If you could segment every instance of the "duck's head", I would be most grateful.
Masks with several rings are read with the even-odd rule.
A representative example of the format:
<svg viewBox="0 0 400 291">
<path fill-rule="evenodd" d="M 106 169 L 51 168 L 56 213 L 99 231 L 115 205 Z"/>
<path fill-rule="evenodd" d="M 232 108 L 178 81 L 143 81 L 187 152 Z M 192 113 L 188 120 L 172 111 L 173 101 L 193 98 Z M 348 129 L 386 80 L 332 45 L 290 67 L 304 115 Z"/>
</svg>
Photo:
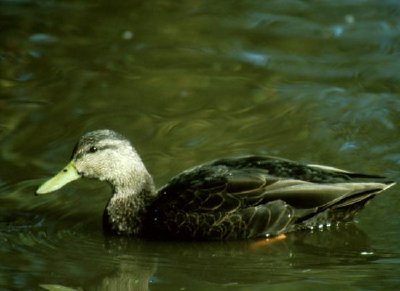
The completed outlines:
<svg viewBox="0 0 400 291">
<path fill-rule="evenodd" d="M 128 140 L 121 135 L 111 130 L 105 129 L 103 130 L 98 130 L 87 133 L 80 138 L 73 151 L 71 161 L 59 173 L 39 187 L 36 192 L 38 194 L 44 194 L 52 192 L 59 189 L 68 183 L 82 177 L 93 178 L 109 182 L 115 188 L 128 188 L 137 189 L 144 183 L 152 182 L 151 178 L 139 156 Z"/>
</svg>

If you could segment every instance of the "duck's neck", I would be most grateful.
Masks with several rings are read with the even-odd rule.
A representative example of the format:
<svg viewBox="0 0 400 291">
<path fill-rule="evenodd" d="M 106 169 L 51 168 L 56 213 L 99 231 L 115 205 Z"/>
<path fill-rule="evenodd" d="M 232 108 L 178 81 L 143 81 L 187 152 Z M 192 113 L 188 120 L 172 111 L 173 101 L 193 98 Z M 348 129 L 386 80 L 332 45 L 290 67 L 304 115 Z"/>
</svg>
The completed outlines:
<svg viewBox="0 0 400 291">
<path fill-rule="evenodd" d="M 152 202 L 156 195 L 154 183 L 150 175 L 147 173 L 140 179 L 134 179 L 135 183 L 130 182 L 128 183 L 113 184 L 113 194 L 105 210 L 104 221 L 105 227 L 112 232 L 121 235 L 138 235 L 141 231 L 143 219 L 148 206 Z"/>
</svg>

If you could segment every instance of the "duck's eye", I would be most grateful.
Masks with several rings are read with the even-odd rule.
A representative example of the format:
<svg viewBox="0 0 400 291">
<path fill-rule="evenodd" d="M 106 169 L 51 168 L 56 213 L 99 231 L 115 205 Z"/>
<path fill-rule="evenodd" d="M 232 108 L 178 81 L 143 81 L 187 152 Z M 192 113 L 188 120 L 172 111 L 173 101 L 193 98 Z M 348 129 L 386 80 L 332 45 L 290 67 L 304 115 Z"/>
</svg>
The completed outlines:
<svg viewBox="0 0 400 291">
<path fill-rule="evenodd" d="M 88 151 L 89 153 L 93 153 L 97 152 L 98 148 L 94 146 L 91 146 Z"/>
</svg>

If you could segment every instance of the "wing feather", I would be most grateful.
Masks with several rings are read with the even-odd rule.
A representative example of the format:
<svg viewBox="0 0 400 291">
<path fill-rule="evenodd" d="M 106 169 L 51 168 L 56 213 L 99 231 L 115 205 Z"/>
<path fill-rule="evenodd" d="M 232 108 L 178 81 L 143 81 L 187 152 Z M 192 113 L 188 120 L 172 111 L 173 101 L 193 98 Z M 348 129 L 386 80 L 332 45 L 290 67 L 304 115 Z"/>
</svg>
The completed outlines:
<svg viewBox="0 0 400 291">
<path fill-rule="evenodd" d="M 348 172 L 337 168 L 315 165 L 308 166 L 282 159 L 252 156 L 250 157 L 219 160 L 186 171 L 172 179 L 170 183 L 159 190 L 159 196 L 154 202 L 149 213 L 150 224 L 161 233 L 168 234 L 173 234 L 177 237 L 184 237 L 216 239 L 245 238 L 274 235 L 290 229 L 291 225 L 302 221 L 315 222 L 310 218 L 331 208 L 343 210 L 343 216 L 351 216 L 345 208 L 357 210 L 368 200 L 378 193 L 395 184 L 388 182 L 376 182 L 377 176 L 372 176 Z M 356 208 L 351 205 L 359 203 Z"/>
</svg>

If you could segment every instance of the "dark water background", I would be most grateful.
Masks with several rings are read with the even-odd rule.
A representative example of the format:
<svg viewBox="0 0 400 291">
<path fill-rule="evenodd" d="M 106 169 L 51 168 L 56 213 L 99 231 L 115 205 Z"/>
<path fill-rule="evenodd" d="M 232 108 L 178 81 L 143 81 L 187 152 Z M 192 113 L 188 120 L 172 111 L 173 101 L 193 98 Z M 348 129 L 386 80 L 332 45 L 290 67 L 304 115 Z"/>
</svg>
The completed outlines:
<svg viewBox="0 0 400 291">
<path fill-rule="evenodd" d="M 131 139 L 160 187 L 178 171 L 217 157 L 246 154 L 270 154 L 306 162 L 326 164 L 357 171 L 382 174 L 400 183 L 400 1 L 347 1 L 209 1 L 201 0 L 171 1 L 58 1 L 0 0 L 0 289 L 36 290 L 42 287 L 52 290 L 61 286 L 91 290 L 224 290 L 393 290 L 400 288 L 400 206 L 399 185 L 373 200 L 357 218 L 356 223 L 329 230 L 297 233 L 266 248 L 252 249 L 248 242 L 210 243 L 149 242 L 135 239 L 108 240 L 102 236 L 100 219 L 111 189 L 99 182 L 83 181 L 67 186 L 54 195 L 38 197 L 32 195 L 37 186 L 65 164 L 78 137 L 88 130 L 106 128 L 117 130 Z"/>
</svg>

